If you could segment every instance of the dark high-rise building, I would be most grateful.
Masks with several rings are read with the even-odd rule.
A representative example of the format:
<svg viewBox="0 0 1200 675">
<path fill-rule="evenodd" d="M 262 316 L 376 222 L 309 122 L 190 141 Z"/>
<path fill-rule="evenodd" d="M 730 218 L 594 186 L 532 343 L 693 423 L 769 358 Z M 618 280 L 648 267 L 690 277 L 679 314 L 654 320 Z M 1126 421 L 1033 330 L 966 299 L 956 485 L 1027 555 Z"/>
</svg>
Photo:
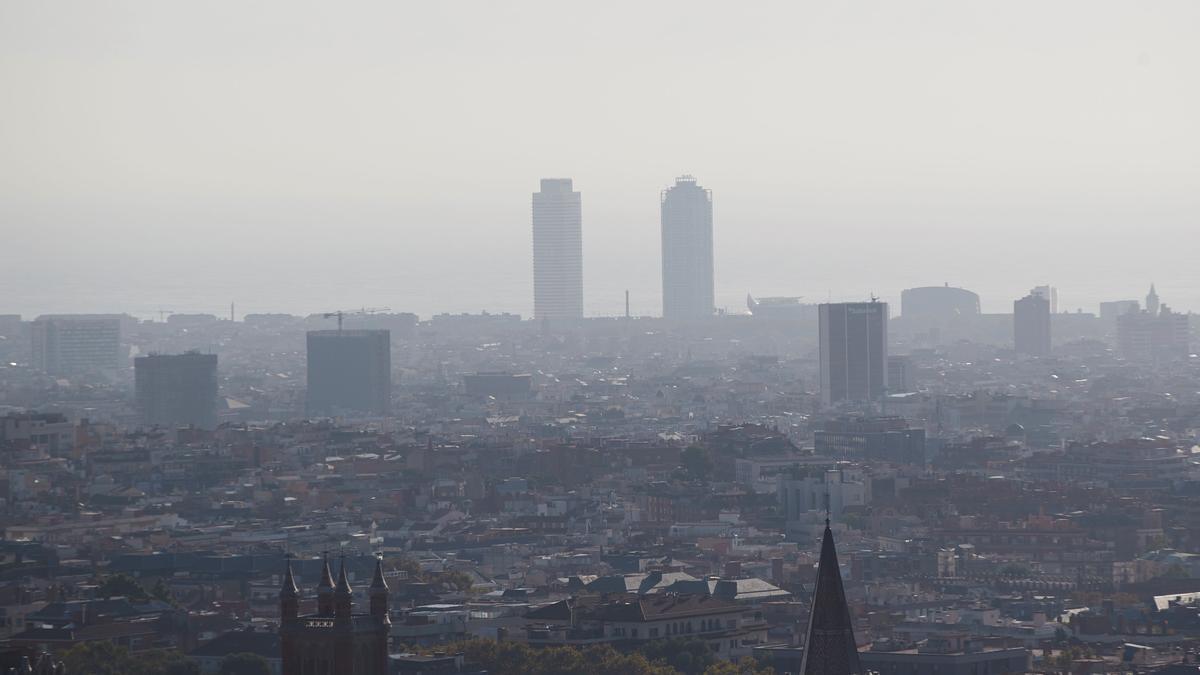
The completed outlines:
<svg viewBox="0 0 1200 675">
<path fill-rule="evenodd" d="M 819 321 L 820 367 L 822 400 L 826 405 L 842 401 L 872 401 L 884 396 L 887 386 L 887 336 L 888 304 L 872 300 L 871 302 L 821 304 L 818 309 Z"/>
<path fill-rule="evenodd" d="M 386 330 L 325 330 L 307 332 L 307 413 L 314 415 L 366 414 L 387 415 L 391 410 L 391 377 L 390 332 Z"/>
<path fill-rule="evenodd" d="M 300 615 L 301 592 L 296 583 L 290 562 L 287 566 L 279 595 L 281 620 L 279 631 L 283 673 L 303 675 L 384 675 L 388 672 L 388 643 L 390 628 L 388 589 L 384 576 L 381 559 L 377 561 L 372 581 L 367 591 L 369 607 L 365 613 L 353 613 L 353 590 L 350 584 L 343 558 L 336 586 L 327 560 L 317 591 L 317 613 Z"/>
<path fill-rule="evenodd" d="M 541 179 L 541 191 L 533 194 L 532 205 L 534 283 L 534 316 L 535 320 L 580 319 L 583 315 L 583 254 L 581 196 L 573 187 L 571 179 Z"/>
<path fill-rule="evenodd" d="M 800 670 L 801 675 L 859 675 L 863 673 L 853 629 L 853 623 L 848 606 L 831 529 L 827 520 L 824 531 L 805 644 L 805 649 Z"/>
<path fill-rule="evenodd" d="M 122 365 L 120 345 L 121 333 L 121 318 L 116 315 L 54 315 L 38 317 L 31 325 L 33 367 L 53 375 L 73 375 L 118 370 Z"/>
<path fill-rule="evenodd" d="M 191 352 L 179 355 L 149 355 L 135 359 L 135 389 L 138 412 L 143 424 L 168 427 L 189 426 L 205 429 L 215 428 L 218 387 L 216 355 Z"/>
<path fill-rule="evenodd" d="M 1014 328 L 1014 347 L 1017 353 L 1035 356 L 1046 356 L 1050 354 L 1051 344 L 1050 301 L 1043 295 L 1033 293 L 1014 302 L 1013 324 Z"/>
<path fill-rule="evenodd" d="M 668 319 L 695 319 L 713 316 L 715 308 L 713 233 L 713 214 L 711 192 L 698 185 L 694 177 L 685 175 L 676 179 L 675 185 L 663 191 L 661 197 L 662 274 L 663 282 L 663 316 Z"/>
</svg>

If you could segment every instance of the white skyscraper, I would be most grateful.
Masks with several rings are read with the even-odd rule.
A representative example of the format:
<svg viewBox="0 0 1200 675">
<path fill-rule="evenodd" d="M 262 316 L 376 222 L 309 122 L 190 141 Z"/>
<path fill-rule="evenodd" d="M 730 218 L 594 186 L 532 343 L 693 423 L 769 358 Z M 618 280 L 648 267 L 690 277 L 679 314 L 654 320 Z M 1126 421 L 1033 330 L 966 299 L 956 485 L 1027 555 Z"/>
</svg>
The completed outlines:
<svg viewBox="0 0 1200 675">
<path fill-rule="evenodd" d="M 663 191 L 661 198 L 663 316 L 669 319 L 692 319 L 713 316 L 714 307 L 713 217 L 711 191 L 700 187 L 693 176 L 686 175 L 677 178 L 674 186 Z"/>
<path fill-rule="evenodd" d="M 532 209 L 534 279 L 534 318 L 538 320 L 578 319 L 583 317 L 583 263 L 581 194 L 573 190 L 572 179 L 542 179 L 540 191 L 533 194 Z"/>
</svg>

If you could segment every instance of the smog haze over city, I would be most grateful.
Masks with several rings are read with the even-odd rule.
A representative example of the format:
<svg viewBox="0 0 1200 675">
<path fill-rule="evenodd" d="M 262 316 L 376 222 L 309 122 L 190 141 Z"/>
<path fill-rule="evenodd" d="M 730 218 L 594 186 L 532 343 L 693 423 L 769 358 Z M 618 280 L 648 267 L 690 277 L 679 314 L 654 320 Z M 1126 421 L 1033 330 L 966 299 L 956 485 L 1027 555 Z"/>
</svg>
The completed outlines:
<svg viewBox="0 0 1200 675">
<path fill-rule="evenodd" d="M 913 0 L 713 2 L 174 0 L 0 0 L 0 675 L 1194 675 L 1200 671 L 1200 229 L 1200 2 Z"/>
<path fill-rule="evenodd" d="M 403 304 L 423 316 L 442 311 L 531 311 L 527 194 L 542 176 L 571 176 L 584 197 L 585 307 L 590 315 L 620 315 L 628 288 L 636 314 L 659 314 L 658 195 L 677 174 L 693 173 L 715 192 L 718 307 L 740 311 L 746 293 L 855 301 L 872 293 L 895 302 L 902 287 L 950 282 L 980 291 L 985 310 L 998 311 L 1032 279 L 1061 286 L 1066 308 L 1090 310 L 1113 293 L 1157 279 L 1187 309 L 1200 308 L 1189 237 L 1200 212 L 1200 131 L 1197 126 L 1200 6 L 1190 2 L 914 2 L 845 4 L 808 2 L 488 3 L 105 2 L 7 3 L 0 9 L 0 83 L 5 93 L 0 129 L 0 214 L 6 240 L 0 282 L 19 293 L 13 311 L 127 311 L 148 318 L 161 308 L 213 313 L 235 300 L 249 311 L 312 312 L 326 306 Z"/>
</svg>

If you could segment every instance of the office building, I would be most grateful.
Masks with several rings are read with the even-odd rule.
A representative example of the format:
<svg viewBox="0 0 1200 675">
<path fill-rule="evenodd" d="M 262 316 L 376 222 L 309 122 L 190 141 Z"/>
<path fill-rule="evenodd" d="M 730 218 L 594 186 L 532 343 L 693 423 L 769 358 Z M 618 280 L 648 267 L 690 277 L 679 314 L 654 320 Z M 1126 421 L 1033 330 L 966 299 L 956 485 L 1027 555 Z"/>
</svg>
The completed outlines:
<svg viewBox="0 0 1200 675">
<path fill-rule="evenodd" d="M 712 316 L 715 308 L 713 237 L 713 216 L 711 192 L 698 185 L 694 177 L 685 175 L 676 179 L 675 185 L 663 191 L 661 195 L 661 216 L 663 300 L 663 316 L 668 319 L 700 319 Z"/>
<path fill-rule="evenodd" d="M 516 374 L 504 372 L 479 372 L 463 375 L 464 392 L 467 396 L 475 398 L 486 398 L 490 397 L 496 400 L 509 401 L 528 400 L 532 395 L 532 376 L 528 374 Z"/>
<path fill-rule="evenodd" d="M 583 315 L 583 258 L 581 196 L 579 192 L 573 191 L 571 178 L 541 179 L 541 190 L 532 195 L 533 260 L 534 268 L 534 320 L 580 319 Z"/>
<path fill-rule="evenodd" d="M 951 287 L 947 284 L 943 286 L 918 287 L 903 290 L 901 296 L 901 316 L 908 320 L 935 324 L 959 319 L 980 316 L 980 297 L 974 292 L 961 288 Z"/>
<path fill-rule="evenodd" d="M 1045 299 L 1049 305 L 1049 310 L 1051 314 L 1058 314 L 1058 297 L 1056 288 L 1048 285 L 1042 285 L 1033 288 L 1029 294 Z"/>
<path fill-rule="evenodd" d="M 1115 325 L 1119 317 L 1125 314 L 1140 311 L 1141 306 L 1139 300 L 1118 300 L 1114 301 L 1100 302 L 1100 319 L 1110 326 Z"/>
<path fill-rule="evenodd" d="M 888 304 L 874 300 L 870 302 L 821 304 L 818 309 L 819 323 L 820 367 L 822 401 L 827 405 L 843 401 L 874 401 L 883 396 L 887 389 L 887 372 L 888 368 L 887 337 Z"/>
<path fill-rule="evenodd" d="M 887 380 L 888 386 L 888 393 L 893 394 L 912 392 L 916 390 L 915 368 L 911 357 L 904 355 L 889 355 L 887 360 L 888 370 Z"/>
<path fill-rule="evenodd" d="M 1154 305 L 1157 311 L 1130 311 L 1117 317 L 1117 341 L 1119 354 L 1125 359 L 1143 362 L 1159 362 L 1185 358 L 1190 354 L 1189 327 L 1189 315 L 1174 312 L 1165 304 L 1159 303 L 1155 297 Z"/>
<path fill-rule="evenodd" d="M 204 429 L 215 429 L 218 387 L 216 354 L 188 353 L 177 355 L 150 355 L 134 359 L 135 373 L 135 399 L 142 424 L 167 427 L 189 426 Z"/>
<path fill-rule="evenodd" d="M 31 325 L 32 347 L 32 360 L 34 367 L 52 375 L 72 375 L 114 371 L 128 363 L 122 363 L 120 343 L 121 337 L 121 318 L 116 315 L 50 315 L 38 317 Z"/>
<path fill-rule="evenodd" d="M 841 417 L 836 419 L 824 421 L 814 433 L 814 450 L 816 454 L 847 460 L 880 460 L 889 462 L 922 466 L 928 461 L 926 449 L 926 435 L 924 429 L 910 427 L 904 417 Z"/>
<path fill-rule="evenodd" d="M 307 333 L 307 380 L 308 392 L 307 407 L 309 415 L 328 415 L 361 414 L 388 415 L 391 409 L 391 373 L 390 332 L 386 330 L 333 330 L 311 331 Z"/>
<path fill-rule="evenodd" d="M 1031 292 L 1031 294 L 1014 302 L 1013 324 L 1014 328 L 1014 348 L 1017 353 L 1033 356 L 1049 356 L 1051 349 L 1051 326 L 1050 322 L 1051 304 L 1044 296 Z"/>
</svg>

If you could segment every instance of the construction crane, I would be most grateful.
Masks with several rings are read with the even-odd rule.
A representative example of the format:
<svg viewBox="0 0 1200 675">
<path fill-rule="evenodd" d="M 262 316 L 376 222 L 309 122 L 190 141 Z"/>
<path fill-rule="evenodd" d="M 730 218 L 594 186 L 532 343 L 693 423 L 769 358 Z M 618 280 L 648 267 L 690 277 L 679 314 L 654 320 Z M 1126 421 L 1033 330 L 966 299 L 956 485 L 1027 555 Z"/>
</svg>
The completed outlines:
<svg viewBox="0 0 1200 675">
<path fill-rule="evenodd" d="M 330 312 L 322 313 L 322 317 L 327 319 L 337 317 L 338 331 L 341 332 L 343 327 L 343 319 L 345 316 L 368 315 L 380 312 L 390 311 L 389 307 L 378 307 L 368 308 L 364 307 L 356 310 L 339 310 Z"/>
</svg>

